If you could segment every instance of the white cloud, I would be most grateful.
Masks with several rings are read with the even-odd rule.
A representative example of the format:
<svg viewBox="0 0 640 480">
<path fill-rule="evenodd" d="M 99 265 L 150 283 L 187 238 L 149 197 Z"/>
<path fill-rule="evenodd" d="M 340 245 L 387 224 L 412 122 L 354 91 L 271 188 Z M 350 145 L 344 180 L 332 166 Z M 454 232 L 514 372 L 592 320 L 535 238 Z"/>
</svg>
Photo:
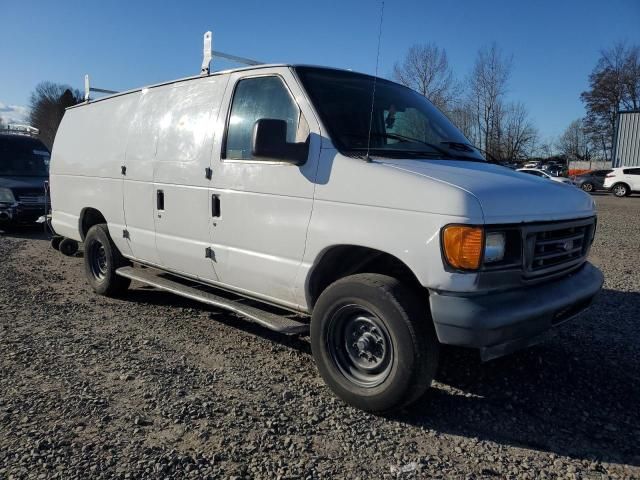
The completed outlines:
<svg viewBox="0 0 640 480">
<path fill-rule="evenodd" d="M 28 118 L 28 108 L 24 106 L 14 105 L 8 105 L 0 101 L 0 117 L 5 125 L 9 123 L 25 123 Z"/>
</svg>

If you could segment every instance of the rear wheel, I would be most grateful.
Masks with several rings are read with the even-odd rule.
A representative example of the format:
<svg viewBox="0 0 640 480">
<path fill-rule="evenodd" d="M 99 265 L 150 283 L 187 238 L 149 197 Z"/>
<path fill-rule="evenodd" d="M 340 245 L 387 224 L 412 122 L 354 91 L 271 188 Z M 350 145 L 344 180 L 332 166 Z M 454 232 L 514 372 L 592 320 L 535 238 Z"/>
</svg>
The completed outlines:
<svg viewBox="0 0 640 480">
<path fill-rule="evenodd" d="M 59 248 L 60 244 L 64 237 L 58 236 L 53 236 L 51 239 L 51 247 L 55 250 L 59 250 Z"/>
<path fill-rule="evenodd" d="M 79 247 L 78 242 L 72 239 L 66 238 L 62 238 L 58 245 L 58 250 L 66 256 L 74 256 L 78 251 Z"/>
<path fill-rule="evenodd" d="M 594 186 L 592 183 L 586 182 L 581 185 L 582 190 L 586 192 L 591 192 L 594 190 Z"/>
<path fill-rule="evenodd" d="M 128 261 L 122 256 L 113 242 L 110 236 L 106 225 L 99 224 L 92 227 L 87 234 L 84 243 L 84 255 L 85 271 L 88 281 L 95 292 L 101 295 L 110 296 L 118 296 L 125 292 L 129 286 L 132 280 L 116 275 L 116 270 L 121 267 L 128 265 Z"/>
<path fill-rule="evenodd" d="M 358 274 L 341 279 L 331 285 L 322 293 L 315 306 L 311 323 L 311 342 L 314 359 L 322 376 L 327 384 L 341 399 L 358 408 L 372 412 L 385 413 L 409 404 L 419 398 L 430 385 L 436 370 L 438 358 L 438 344 L 432 322 L 428 315 L 426 301 L 392 277 L 376 274 Z"/>
<path fill-rule="evenodd" d="M 630 194 L 630 190 L 628 186 L 627 185 L 622 183 L 618 183 L 613 186 L 612 190 L 615 196 L 620 198 L 626 196 Z"/>
</svg>

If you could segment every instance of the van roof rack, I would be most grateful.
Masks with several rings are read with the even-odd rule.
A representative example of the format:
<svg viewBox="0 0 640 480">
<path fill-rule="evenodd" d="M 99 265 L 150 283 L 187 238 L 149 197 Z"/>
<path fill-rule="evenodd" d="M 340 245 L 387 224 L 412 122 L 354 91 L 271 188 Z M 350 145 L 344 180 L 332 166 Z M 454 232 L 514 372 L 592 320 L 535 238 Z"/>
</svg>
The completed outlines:
<svg viewBox="0 0 640 480">
<path fill-rule="evenodd" d="M 204 33 L 203 44 L 203 58 L 200 72 L 200 76 L 208 76 L 211 72 L 211 63 L 214 57 L 226 59 L 238 63 L 242 65 L 253 66 L 265 65 L 265 62 L 260 61 L 244 57 L 234 55 L 212 49 L 213 36 L 211 30 Z M 88 104 L 91 100 L 90 95 L 93 92 L 114 95 L 122 92 L 109 89 L 94 87 L 90 85 L 90 78 L 86 73 L 84 80 L 84 102 Z"/>
<path fill-rule="evenodd" d="M 210 73 L 210 68 L 213 57 L 223 58 L 229 60 L 245 65 L 253 66 L 265 64 L 263 62 L 218 51 L 212 49 L 213 38 L 211 30 L 204 33 L 203 41 L 204 45 L 203 52 L 203 59 L 200 74 L 204 76 Z"/>
<path fill-rule="evenodd" d="M 116 94 L 120 92 L 112 90 L 94 87 L 90 87 L 90 78 L 88 74 L 85 74 L 84 83 L 85 91 L 84 98 L 85 102 L 90 102 L 90 93 L 93 92 L 109 94 Z"/>
</svg>

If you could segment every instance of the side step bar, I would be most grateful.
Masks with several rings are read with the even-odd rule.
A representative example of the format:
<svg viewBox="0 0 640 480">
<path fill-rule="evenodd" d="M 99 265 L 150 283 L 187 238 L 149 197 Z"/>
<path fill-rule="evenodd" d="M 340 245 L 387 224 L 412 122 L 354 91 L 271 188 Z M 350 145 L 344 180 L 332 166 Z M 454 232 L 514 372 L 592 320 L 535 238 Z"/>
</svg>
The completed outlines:
<svg viewBox="0 0 640 480">
<path fill-rule="evenodd" d="M 183 297 L 217 307 L 233 312 L 273 331 L 286 334 L 307 334 L 309 330 L 309 325 L 284 316 L 273 313 L 248 305 L 243 304 L 238 301 L 221 296 L 186 285 L 170 278 L 168 274 L 148 268 L 122 267 L 116 270 L 116 274 Z"/>
</svg>

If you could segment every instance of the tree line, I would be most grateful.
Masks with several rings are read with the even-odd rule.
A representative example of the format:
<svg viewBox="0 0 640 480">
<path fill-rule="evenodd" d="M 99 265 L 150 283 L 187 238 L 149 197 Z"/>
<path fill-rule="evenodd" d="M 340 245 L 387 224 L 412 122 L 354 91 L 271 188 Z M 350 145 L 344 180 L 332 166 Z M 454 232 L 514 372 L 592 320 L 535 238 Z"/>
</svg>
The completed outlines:
<svg viewBox="0 0 640 480">
<path fill-rule="evenodd" d="M 580 97 L 585 106 L 586 114 L 584 118 L 574 120 L 560 136 L 558 140 L 558 149 L 570 159 L 586 161 L 598 160 L 611 161 L 616 122 L 620 110 L 640 110 L 640 46 L 619 42 L 609 48 L 602 50 L 599 59 L 589 77 L 589 88 L 581 93 Z"/>
<path fill-rule="evenodd" d="M 462 81 L 457 79 L 449 63 L 446 51 L 433 43 L 412 46 L 402 61 L 396 63 L 393 72 L 394 80 L 412 88 L 428 98 L 453 121 L 469 140 L 491 157 L 499 161 L 517 162 L 532 157 L 551 157 L 555 150 L 569 161 L 582 160 L 611 160 L 612 142 L 618 113 L 622 110 L 640 108 L 640 47 L 627 45 L 623 42 L 603 50 L 589 78 L 589 89 L 580 95 L 586 111 L 585 117 L 572 122 L 556 140 L 543 142 L 523 103 L 506 100 L 513 66 L 513 56 L 504 54 L 495 43 L 479 49 L 472 69 Z"/>
</svg>

